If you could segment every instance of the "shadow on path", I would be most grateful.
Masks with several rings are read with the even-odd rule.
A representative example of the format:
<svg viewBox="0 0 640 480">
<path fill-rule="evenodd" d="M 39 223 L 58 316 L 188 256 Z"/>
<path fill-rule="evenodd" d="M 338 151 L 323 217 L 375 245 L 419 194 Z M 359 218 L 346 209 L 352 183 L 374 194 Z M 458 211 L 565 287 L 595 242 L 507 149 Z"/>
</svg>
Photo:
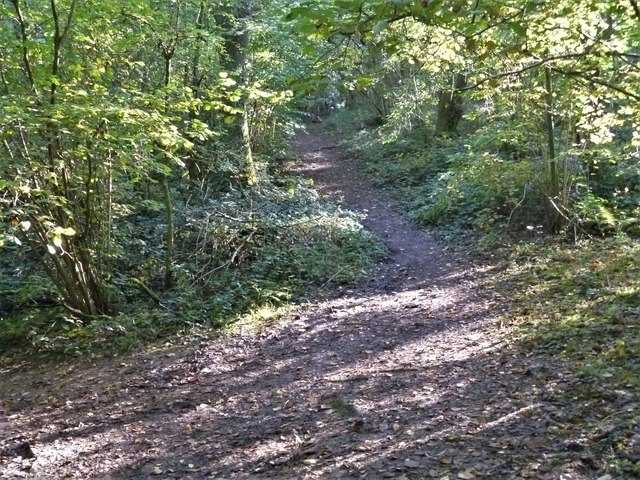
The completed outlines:
<svg viewBox="0 0 640 480">
<path fill-rule="evenodd" d="M 300 135 L 294 143 L 302 159 L 301 173 L 313 177 L 320 192 L 341 196 L 345 206 L 366 214 L 365 224 L 388 244 L 390 256 L 373 288 L 315 305 L 266 332 L 210 340 L 198 339 L 175 349 L 141 353 L 92 365 L 50 368 L 19 377 L 21 385 L 10 372 L 0 372 L 0 380 L 8 393 L 3 396 L 1 430 L 6 445 L 28 444 L 34 455 L 27 470 L 17 457 L 0 463 L 0 478 L 238 478 L 493 478 L 577 479 L 592 478 L 591 467 L 562 435 L 561 426 L 580 414 L 579 407 L 569 413 L 557 405 L 558 392 L 569 390 L 576 381 L 559 362 L 544 362 L 512 345 L 493 319 L 506 308 L 488 289 L 482 274 L 463 260 L 449 257 L 437 243 L 402 219 L 385 198 L 361 180 L 354 162 L 338 148 L 331 148 L 330 138 L 319 131 Z"/>
</svg>

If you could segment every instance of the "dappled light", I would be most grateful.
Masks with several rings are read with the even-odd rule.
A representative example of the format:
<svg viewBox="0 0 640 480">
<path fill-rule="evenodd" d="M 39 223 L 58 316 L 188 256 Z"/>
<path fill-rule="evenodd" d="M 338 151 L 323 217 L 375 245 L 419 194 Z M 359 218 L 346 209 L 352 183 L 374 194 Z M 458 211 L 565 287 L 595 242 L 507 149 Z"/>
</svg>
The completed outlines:
<svg viewBox="0 0 640 480">
<path fill-rule="evenodd" d="M 159 476 L 189 478 L 415 477 L 457 475 L 464 479 L 489 474 L 499 477 L 513 471 L 579 475 L 584 467 L 571 462 L 549 463 L 567 439 L 552 427 L 566 415 L 557 405 L 557 381 L 566 382 L 564 389 L 570 388 L 573 378 L 563 365 L 546 360 L 544 365 L 506 337 L 497 320 L 505 303 L 487 287 L 486 272 L 442 252 L 441 246 L 406 223 L 389 207 L 384 195 L 374 195 L 355 174 L 346 177 L 338 156 L 323 149 L 321 155 L 331 168 L 315 174 L 316 187 L 323 191 L 328 176 L 336 178 L 356 202 L 376 202 L 364 220 L 376 234 L 386 235 L 390 256 L 369 288 L 354 288 L 337 297 L 301 309 L 287 322 L 273 325 L 261 333 L 229 334 L 216 340 L 194 339 L 179 345 L 139 353 L 84 367 L 52 367 L 46 379 L 34 374 L 28 382 L 28 397 L 13 385 L 6 407 L 10 412 L 12 439 L 22 431 L 34 431 L 29 440 L 35 455 L 32 470 L 53 473 L 72 460 L 73 455 L 83 455 L 87 463 L 74 462 L 68 476 L 107 475 L 113 478 Z M 298 145 L 312 150 L 324 139 L 319 133 Z M 87 467 L 107 448 L 112 460 Z M 416 254 L 438 250 L 437 256 Z"/>
<path fill-rule="evenodd" d="M 640 1 L 394 0 L 100 0 L 8 0 L 0 6 L 0 479 L 169 479 L 626 480 L 640 475 Z"/>
</svg>

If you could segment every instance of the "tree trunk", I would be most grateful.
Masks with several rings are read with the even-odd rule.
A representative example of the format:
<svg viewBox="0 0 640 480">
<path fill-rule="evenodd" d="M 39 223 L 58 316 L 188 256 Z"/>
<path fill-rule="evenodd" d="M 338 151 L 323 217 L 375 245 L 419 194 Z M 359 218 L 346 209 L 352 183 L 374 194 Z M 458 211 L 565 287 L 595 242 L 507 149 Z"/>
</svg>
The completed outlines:
<svg viewBox="0 0 640 480">
<path fill-rule="evenodd" d="M 249 31 L 245 23 L 250 16 L 252 12 L 251 0 L 240 0 L 238 6 L 230 12 L 224 14 L 216 15 L 216 21 L 221 28 L 224 41 L 224 53 L 222 59 L 222 66 L 230 72 L 241 78 L 244 76 L 244 69 L 246 62 L 246 50 L 249 40 Z"/>
<path fill-rule="evenodd" d="M 173 205 L 169 183 L 169 179 L 170 173 L 163 173 L 161 181 L 162 186 L 167 225 L 167 229 L 165 241 L 164 276 L 164 289 L 170 289 L 173 285 L 173 267 L 172 269 L 174 251 L 175 219 Z M 171 43 L 169 47 L 163 46 L 163 54 L 165 62 L 165 68 L 164 85 L 166 89 L 171 83 L 171 64 L 175 51 L 175 46 Z M 176 20 L 176 28 L 178 25 L 178 17 Z M 170 166 L 167 161 L 166 163 L 170 171 Z M 179 16 L 179 9 L 176 15 Z"/>
<path fill-rule="evenodd" d="M 464 113 L 464 102 L 461 94 L 459 90 L 466 86 L 466 77 L 460 73 L 456 73 L 452 78 L 450 89 L 440 91 L 437 115 L 435 129 L 437 134 L 450 134 L 455 133 L 458 125 Z"/>
<path fill-rule="evenodd" d="M 249 32 L 246 22 L 253 12 L 252 0 L 240 0 L 238 5 L 230 15 L 219 15 L 215 17 L 223 32 L 225 53 L 222 64 L 229 72 L 237 76 L 241 83 L 247 83 L 246 58 L 247 47 L 250 39 Z M 248 110 L 250 104 L 245 100 L 243 115 L 235 124 L 231 130 L 231 135 L 240 142 L 245 159 L 247 180 L 250 185 L 255 184 L 258 178 L 253 157 Z"/>
<path fill-rule="evenodd" d="M 548 180 L 549 188 L 547 193 L 549 200 L 547 219 L 550 231 L 557 231 L 560 225 L 561 219 L 561 214 L 558 209 L 562 206 L 563 202 L 561 202 L 555 144 L 555 130 L 553 110 L 553 93 L 550 68 L 545 67 L 545 113 L 547 136 L 548 160 Z"/>
<path fill-rule="evenodd" d="M 169 185 L 168 176 L 164 174 L 162 181 L 162 185 L 164 196 L 164 200 L 166 212 L 167 229 L 166 238 L 164 285 L 165 290 L 173 287 L 173 269 L 172 267 L 174 251 L 175 222 L 173 204 Z"/>
</svg>

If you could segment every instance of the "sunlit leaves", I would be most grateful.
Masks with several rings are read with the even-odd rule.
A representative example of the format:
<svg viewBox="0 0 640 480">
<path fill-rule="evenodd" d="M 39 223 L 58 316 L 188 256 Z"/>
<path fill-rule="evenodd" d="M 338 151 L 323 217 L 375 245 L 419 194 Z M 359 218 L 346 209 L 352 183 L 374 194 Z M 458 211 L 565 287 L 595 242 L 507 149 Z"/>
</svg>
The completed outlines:
<svg viewBox="0 0 640 480">
<path fill-rule="evenodd" d="M 78 2 L 75 11 L 68 0 L 3 3 L 0 18 L 0 79 L 0 138 L 3 148 L 0 166 L 3 196 L 0 200 L 0 235 L 42 250 L 43 258 L 65 298 L 81 302 L 73 308 L 92 315 L 97 311 L 91 303 L 100 303 L 99 281 L 89 276 L 108 274 L 109 259 L 117 249 L 113 242 L 114 223 L 122 212 L 132 212 L 137 184 L 154 185 L 187 167 L 184 159 L 197 154 L 194 150 L 224 129 L 224 117 L 236 117 L 242 113 L 241 102 L 251 94 L 220 67 L 221 42 L 216 23 L 220 2 L 181 1 L 169 4 L 150 0 Z M 55 23 L 69 29 L 63 44 L 55 44 Z M 253 94 L 260 101 L 272 98 L 265 89 L 256 88 Z M 12 218 L 19 219 L 19 225 L 6 225 Z M 58 19 L 53 15 L 52 6 L 56 8 Z M 94 256 L 78 253 L 91 251 Z"/>
</svg>

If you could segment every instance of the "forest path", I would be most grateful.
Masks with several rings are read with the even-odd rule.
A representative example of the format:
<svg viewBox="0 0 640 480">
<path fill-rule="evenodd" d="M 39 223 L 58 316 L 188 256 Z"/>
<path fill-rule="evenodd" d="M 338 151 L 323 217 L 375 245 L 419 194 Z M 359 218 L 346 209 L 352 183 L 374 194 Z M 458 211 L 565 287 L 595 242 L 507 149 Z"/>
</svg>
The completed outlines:
<svg viewBox="0 0 640 480">
<path fill-rule="evenodd" d="M 59 478 L 304 479 L 308 478 L 565 479 L 592 478 L 577 454 L 558 462 L 555 455 L 565 448 L 558 426 L 570 420 L 570 413 L 556 403 L 562 389 L 575 380 L 555 362 L 518 350 L 493 318 L 506 307 L 490 292 L 489 274 L 475 270 L 465 260 L 451 258 L 435 241 L 409 224 L 390 205 L 389 200 L 360 177 L 358 166 L 329 136 L 316 127 L 295 139 L 302 174 L 314 178 L 318 190 L 333 196 L 349 208 L 366 214 L 365 225 L 385 241 L 391 254 L 370 286 L 312 306 L 265 332 L 194 340 L 187 344 L 79 366 L 51 366 L 28 372 L 1 371 L 0 478 Z"/>
</svg>

